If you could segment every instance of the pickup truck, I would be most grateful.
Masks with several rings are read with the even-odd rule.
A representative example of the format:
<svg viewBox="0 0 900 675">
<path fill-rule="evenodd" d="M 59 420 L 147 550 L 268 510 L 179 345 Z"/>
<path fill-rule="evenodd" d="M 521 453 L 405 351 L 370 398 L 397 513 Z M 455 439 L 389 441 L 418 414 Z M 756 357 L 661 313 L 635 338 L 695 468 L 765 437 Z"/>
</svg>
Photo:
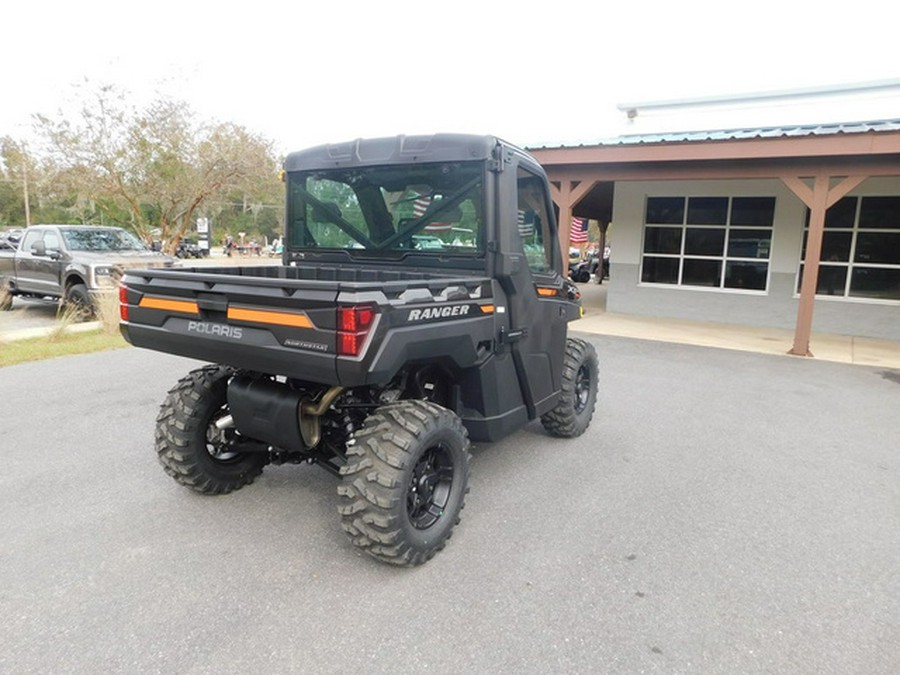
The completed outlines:
<svg viewBox="0 0 900 675">
<path fill-rule="evenodd" d="M 380 561 L 403 566 L 421 565 L 443 548 L 459 518 L 468 486 L 471 441 L 493 442 L 536 420 L 553 436 L 573 437 L 585 432 L 593 416 L 598 384 L 598 359 L 591 343 L 567 335 L 568 322 L 581 317 L 580 294 L 565 276 L 548 182 L 544 171 L 528 153 L 495 137 L 443 134 L 360 140 L 290 153 L 285 162 L 287 205 L 282 266 L 126 271 L 120 290 L 121 332 L 132 345 L 213 362 L 182 377 L 163 402 L 156 422 L 155 449 L 165 471 L 179 483 L 202 494 L 223 494 L 251 483 L 268 463 L 305 462 L 318 464 L 341 478 L 339 514 L 352 543 Z"/>
<path fill-rule="evenodd" d="M 72 307 L 79 318 L 86 318 L 93 313 L 97 294 L 114 291 L 124 270 L 133 267 L 172 267 L 175 259 L 151 251 L 135 236 L 121 228 L 75 225 L 34 225 L 25 229 L 15 250 L 0 251 L 0 309 L 11 309 L 13 296 L 57 299 Z"/>
</svg>

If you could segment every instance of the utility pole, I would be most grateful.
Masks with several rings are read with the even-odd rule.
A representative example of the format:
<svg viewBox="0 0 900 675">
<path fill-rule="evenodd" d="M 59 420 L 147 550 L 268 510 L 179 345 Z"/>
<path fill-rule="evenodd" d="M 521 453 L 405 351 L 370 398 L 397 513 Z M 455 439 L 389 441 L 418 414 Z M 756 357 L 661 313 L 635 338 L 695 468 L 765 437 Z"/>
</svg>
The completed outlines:
<svg viewBox="0 0 900 675">
<path fill-rule="evenodd" d="M 23 182 L 24 204 L 26 227 L 31 225 L 30 213 L 29 196 L 27 174 L 27 169 L 23 168 Z"/>
<path fill-rule="evenodd" d="M 22 143 L 22 171 L 23 185 L 24 207 L 26 226 L 27 227 L 31 226 L 29 196 L 27 170 L 27 149 L 25 143 Z"/>
</svg>

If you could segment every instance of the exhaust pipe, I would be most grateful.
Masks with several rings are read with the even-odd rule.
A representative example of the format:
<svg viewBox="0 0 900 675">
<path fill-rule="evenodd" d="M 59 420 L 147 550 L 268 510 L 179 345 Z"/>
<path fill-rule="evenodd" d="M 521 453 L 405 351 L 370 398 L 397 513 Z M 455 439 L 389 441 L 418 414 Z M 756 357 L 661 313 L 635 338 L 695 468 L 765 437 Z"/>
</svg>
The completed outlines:
<svg viewBox="0 0 900 675">
<path fill-rule="evenodd" d="M 302 398 L 301 394 L 293 390 L 285 384 L 268 379 L 237 376 L 228 384 L 227 397 L 230 414 L 217 421 L 216 426 L 220 428 L 235 427 L 242 435 L 288 451 L 307 451 L 315 447 L 321 441 L 321 418 L 344 388 L 337 386 L 330 387 L 317 402 Z"/>
</svg>

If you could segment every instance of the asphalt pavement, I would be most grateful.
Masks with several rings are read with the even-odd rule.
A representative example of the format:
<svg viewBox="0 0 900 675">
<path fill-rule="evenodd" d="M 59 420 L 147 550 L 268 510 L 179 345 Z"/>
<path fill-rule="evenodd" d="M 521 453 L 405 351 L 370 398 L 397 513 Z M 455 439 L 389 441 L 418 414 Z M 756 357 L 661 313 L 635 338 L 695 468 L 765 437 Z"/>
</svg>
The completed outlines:
<svg viewBox="0 0 900 675">
<path fill-rule="evenodd" d="M 535 424 L 501 442 L 475 448 L 469 497 L 461 522 L 445 551 L 420 569 L 392 569 L 354 550 L 339 526 L 335 478 L 312 466 L 269 467 L 255 484 L 226 497 L 198 497 L 164 475 L 153 450 L 154 418 L 167 389 L 196 362 L 132 348 L 0 368 L 0 398 L 5 404 L 0 481 L 0 673 L 110 672 L 215 673 L 272 672 L 341 673 L 885 673 L 900 673 L 900 459 L 900 374 L 895 370 L 585 334 L 601 357 L 601 392 L 594 424 L 575 440 L 551 439 Z"/>
</svg>

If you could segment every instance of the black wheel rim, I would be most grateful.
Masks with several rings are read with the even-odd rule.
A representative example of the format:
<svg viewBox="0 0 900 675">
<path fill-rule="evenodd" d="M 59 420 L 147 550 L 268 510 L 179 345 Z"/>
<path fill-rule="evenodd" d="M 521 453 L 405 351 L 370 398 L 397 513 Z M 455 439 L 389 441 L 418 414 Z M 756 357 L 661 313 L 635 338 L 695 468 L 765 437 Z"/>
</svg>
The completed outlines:
<svg viewBox="0 0 900 675">
<path fill-rule="evenodd" d="M 431 527 L 441 519 L 449 502 L 453 481 L 453 461 L 447 448 L 442 445 L 435 445 L 422 454 L 413 470 L 407 494 L 407 512 L 411 523 L 416 529 L 423 530 Z"/>
<path fill-rule="evenodd" d="M 577 413 L 583 412 L 587 407 L 590 396 L 591 383 L 589 367 L 585 364 L 580 367 L 577 374 L 575 384 L 575 409 Z"/>
</svg>

